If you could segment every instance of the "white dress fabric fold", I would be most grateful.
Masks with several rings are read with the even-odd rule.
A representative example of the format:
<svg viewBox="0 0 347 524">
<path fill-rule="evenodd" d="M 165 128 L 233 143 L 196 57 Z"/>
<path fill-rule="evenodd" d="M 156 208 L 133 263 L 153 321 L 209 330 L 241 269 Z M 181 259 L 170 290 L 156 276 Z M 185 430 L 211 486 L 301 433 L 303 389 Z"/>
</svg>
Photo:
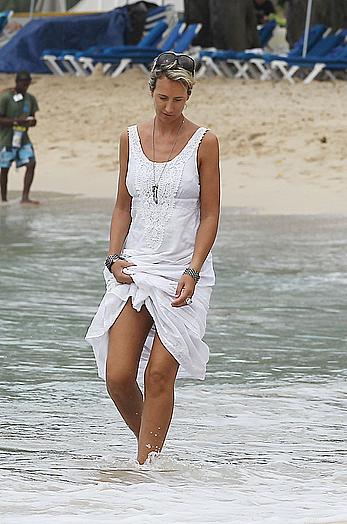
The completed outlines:
<svg viewBox="0 0 347 524">
<path fill-rule="evenodd" d="M 100 378 L 105 380 L 109 330 L 130 298 L 133 308 L 139 311 L 144 304 L 153 319 L 153 326 L 143 347 L 139 368 L 138 380 L 143 383 L 143 374 L 149 358 L 154 337 L 156 332 L 165 347 L 179 363 L 178 378 L 204 379 L 209 355 L 209 348 L 202 339 L 205 333 L 210 298 L 215 279 L 210 252 L 200 272 L 200 279 L 195 289 L 192 303 L 178 308 L 171 307 L 171 303 L 175 297 L 176 288 L 184 270 L 189 264 L 193 254 L 196 234 L 200 221 L 200 189 L 197 156 L 198 147 L 207 129 L 198 128 L 181 152 L 168 163 L 153 163 L 144 154 L 136 125 L 128 128 L 129 150 L 128 169 L 126 179 L 127 188 L 132 198 L 131 216 L 132 220 L 122 252 L 123 256 L 134 264 L 123 271 L 132 276 L 133 284 L 120 284 L 108 270 L 104 269 L 106 292 L 86 334 L 86 340 L 92 345 Z M 156 202 L 153 197 L 153 186 L 159 179 Z"/>
</svg>

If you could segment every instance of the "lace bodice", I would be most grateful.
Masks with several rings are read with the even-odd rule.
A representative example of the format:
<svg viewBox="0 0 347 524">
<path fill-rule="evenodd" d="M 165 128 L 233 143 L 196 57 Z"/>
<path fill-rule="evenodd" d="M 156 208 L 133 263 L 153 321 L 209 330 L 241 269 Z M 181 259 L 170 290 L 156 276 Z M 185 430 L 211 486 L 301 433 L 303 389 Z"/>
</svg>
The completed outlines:
<svg viewBox="0 0 347 524">
<path fill-rule="evenodd" d="M 137 312 L 146 307 L 154 322 L 142 350 L 139 366 L 138 379 L 142 382 L 156 333 L 164 346 L 173 356 L 179 364 L 178 378 L 182 377 L 204 379 L 209 348 L 202 339 L 205 332 L 207 314 L 212 287 L 215 281 L 211 252 L 207 257 L 201 269 L 199 282 L 195 289 L 192 303 L 175 309 L 172 304 L 179 282 L 186 267 L 190 264 L 194 250 L 197 230 L 200 224 L 200 187 L 196 151 L 207 129 L 199 127 L 180 153 L 168 163 L 162 172 L 165 163 L 158 163 L 157 178 L 163 173 L 158 184 L 158 204 L 153 198 L 153 164 L 143 153 L 136 125 L 129 128 L 129 154 L 126 184 L 132 199 L 130 228 L 121 253 L 132 263 L 122 271 L 131 276 L 132 282 L 128 284 L 119 283 L 111 272 L 105 267 L 106 292 L 86 336 L 93 347 L 100 377 L 105 380 L 109 341 L 109 330 L 117 320 L 125 305 L 129 303 Z"/>
<path fill-rule="evenodd" d="M 164 170 L 164 163 L 155 163 L 155 173 L 153 173 L 153 162 L 148 159 L 143 151 L 138 133 L 137 126 L 132 126 L 128 128 L 129 146 L 129 158 L 126 182 L 129 193 L 133 197 L 132 206 L 132 219 L 131 229 L 140 227 L 147 247 L 154 251 L 159 251 L 168 233 L 172 231 L 172 219 L 174 221 L 175 209 L 181 210 L 187 208 L 179 214 L 187 215 L 187 211 L 193 212 L 196 219 L 200 188 L 199 181 L 199 174 L 197 168 L 197 151 L 202 138 L 208 129 L 199 127 L 179 154 L 167 163 Z M 153 196 L 153 187 L 157 182 L 157 204 Z M 129 239 L 125 247 L 129 247 Z"/>
</svg>

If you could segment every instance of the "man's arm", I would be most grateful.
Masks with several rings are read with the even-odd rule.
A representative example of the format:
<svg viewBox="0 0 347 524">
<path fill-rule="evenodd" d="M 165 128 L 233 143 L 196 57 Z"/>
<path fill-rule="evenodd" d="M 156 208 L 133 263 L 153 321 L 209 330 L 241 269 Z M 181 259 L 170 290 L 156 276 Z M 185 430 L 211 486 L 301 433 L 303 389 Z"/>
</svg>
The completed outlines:
<svg viewBox="0 0 347 524">
<path fill-rule="evenodd" d="M 4 127 L 12 127 L 17 125 L 25 127 L 31 127 L 35 125 L 36 125 L 36 120 L 35 118 L 28 120 L 28 117 L 22 118 L 11 118 L 3 116 L 0 115 L 0 125 Z"/>
<path fill-rule="evenodd" d="M 12 127 L 17 125 L 22 126 L 27 128 L 36 126 L 37 122 L 35 116 L 36 112 L 39 108 L 35 97 L 33 97 L 31 112 L 30 117 L 22 117 L 12 118 L 6 116 L 7 106 L 7 99 L 4 95 L 0 97 L 0 126 L 7 127 Z"/>
<path fill-rule="evenodd" d="M 27 127 L 31 126 L 30 125 L 26 118 L 16 118 L 8 117 L 6 116 L 7 110 L 7 103 L 8 97 L 7 93 L 0 96 L 0 126 L 6 127 L 10 127 L 11 128 L 16 125 Z"/>
<path fill-rule="evenodd" d="M 7 103 L 7 98 L 6 94 L 2 94 L 0 97 L 0 125 L 4 127 L 13 127 L 14 123 L 14 119 L 12 118 L 6 117 Z"/>
<path fill-rule="evenodd" d="M 32 103 L 31 112 L 30 117 L 31 115 L 30 123 L 29 127 L 32 127 L 36 126 L 37 123 L 36 116 L 35 116 L 37 111 L 39 111 L 39 107 L 36 99 L 32 94 Z"/>
</svg>

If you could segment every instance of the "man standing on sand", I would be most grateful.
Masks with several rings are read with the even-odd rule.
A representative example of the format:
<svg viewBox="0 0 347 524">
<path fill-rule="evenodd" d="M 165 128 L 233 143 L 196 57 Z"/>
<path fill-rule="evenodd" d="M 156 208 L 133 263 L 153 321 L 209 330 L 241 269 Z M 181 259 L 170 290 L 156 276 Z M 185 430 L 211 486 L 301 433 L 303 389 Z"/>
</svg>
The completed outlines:
<svg viewBox="0 0 347 524">
<path fill-rule="evenodd" d="M 16 162 L 17 167 L 27 166 L 24 178 L 24 184 L 21 203 L 26 204 L 37 204 L 40 202 L 29 199 L 29 192 L 33 180 L 36 163 L 34 150 L 28 135 L 28 128 L 36 126 L 35 114 L 38 110 L 38 104 L 35 97 L 27 92 L 31 82 L 31 75 L 26 71 L 22 71 L 16 74 L 15 83 L 15 87 L 0 94 L 0 160 L 1 176 L 0 180 L 1 192 L 1 197 L 3 202 L 7 202 L 7 192 L 8 172 L 13 162 Z"/>
</svg>

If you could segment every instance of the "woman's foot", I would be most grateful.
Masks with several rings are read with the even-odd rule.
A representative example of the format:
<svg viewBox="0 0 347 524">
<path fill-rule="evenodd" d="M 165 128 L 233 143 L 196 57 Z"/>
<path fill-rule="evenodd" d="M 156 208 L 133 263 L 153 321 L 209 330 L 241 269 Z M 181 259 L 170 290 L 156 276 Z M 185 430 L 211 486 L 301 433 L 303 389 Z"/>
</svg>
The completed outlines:
<svg viewBox="0 0 347 524">
<path fill-rule="evenodd" d="M 22 204 L 39 205 L 40 203 L 39 201 L 35 200 L 34 200 L 27 198 L 28 199 L 23 199 L 19 202 Z"/>
</svg>

